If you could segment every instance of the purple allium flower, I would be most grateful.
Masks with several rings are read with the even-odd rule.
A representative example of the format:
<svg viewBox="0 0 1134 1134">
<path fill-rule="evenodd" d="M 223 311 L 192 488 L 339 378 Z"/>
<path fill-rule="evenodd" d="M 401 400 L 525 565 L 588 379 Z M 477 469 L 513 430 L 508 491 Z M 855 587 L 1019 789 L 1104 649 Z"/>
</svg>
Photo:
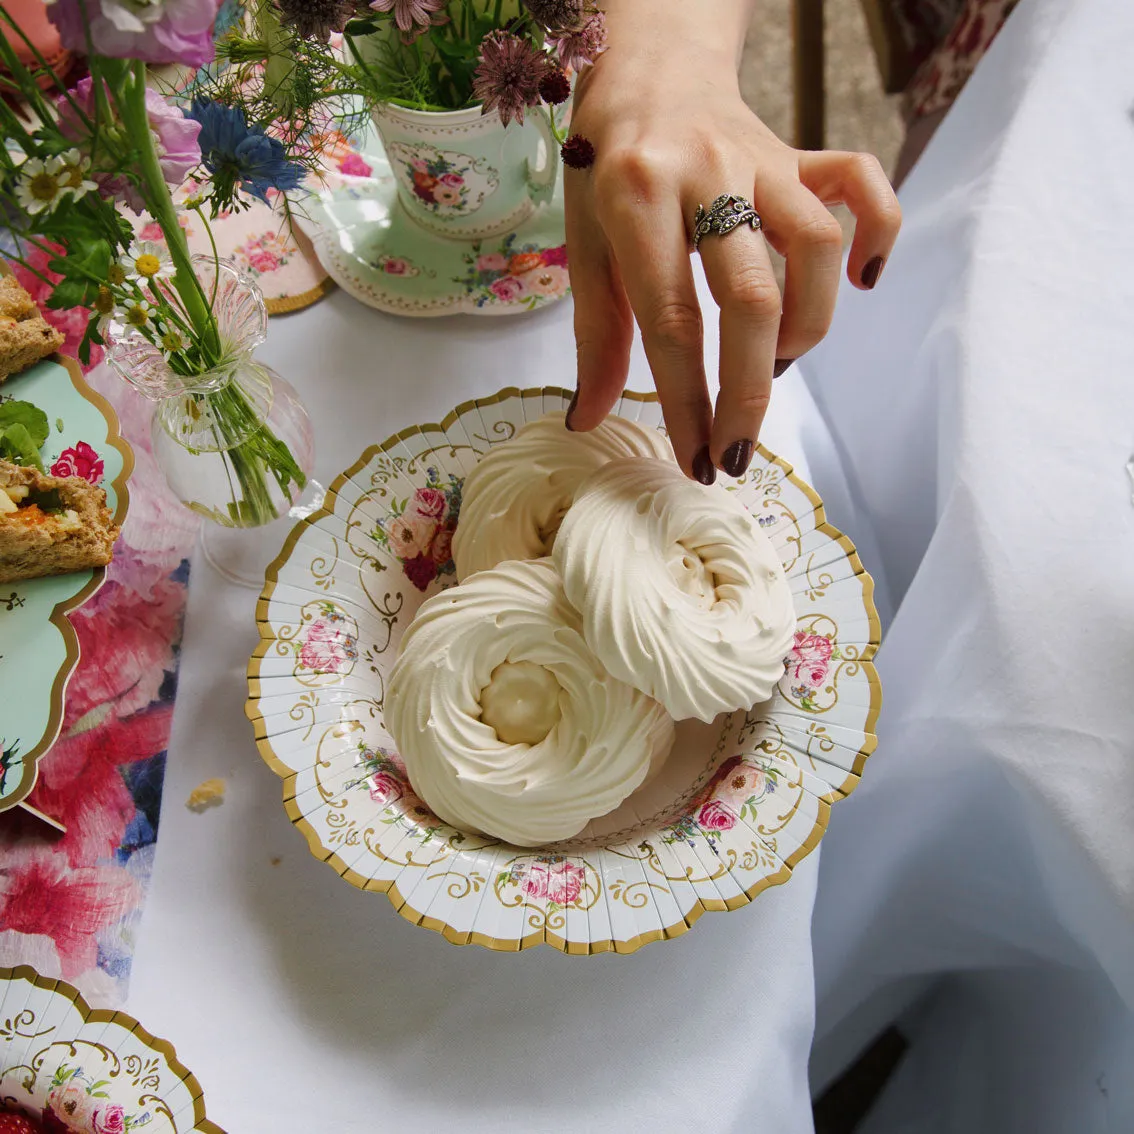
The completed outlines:
<svg viewBox="0 0 1134 1134">
<path fill-rule="evenodd" d="M 578 31 L 570 31 L 557 36 L 548 36 L 547 45 L 557 52 L 562 67 L 578 71 L 582 68 L 593 63 L 607 48 L 607 39 L 605 13 L 597 12 L 589 17 L 584 25 Z"/>
<path fill-rule="evenodd" d="M 482 101 L 484 114 L 497 109 L 504 126 L 514 117 L 523 124 L 525 108 L 538 105 L 540 98 L 540 85 L 550 66 L 547 55 L 533 46 L 529 41 L 512 34 L 497 30 L 482 40 L 480 62 L 474 75 L 473 92 Z"/>
<path fill-rule="evenodd" d="M 154 135 L 161 169 L 167 184 L 174 188 L 179 187 L 201 161 L 201 152 L 197 141 L 202 127 L 152 89 L 146 89 L 145 100 L 150 128 Z M 136 188 L 125 176 L 112 176 L 95 170 L 92 174 L 102 196 L 119 198 L 138 213 L 144 210 L 144 203 Z M 66 98 L 61 95 L 57 102 L 60 133 L 85 149 L 90 148 L 91 139 L 86 125 Z M 71 99 L 90 118 L 95 117 L 92 80 L 89 76 L 82 79 L 70 92 Z"/>
<path fill-rule="evenodd" d="M 47 7 L 47 14 L 59 31 L 63 46 L 85 55 L 88 49 L 84 20 L 89 21 L 91 45 L 96 52 L 112 57 L 137 59 L 152 63 L 179 63 L 199 67 L 214 59 L 213 26 L 221 0 L 83 0 L 54 0 Z"/>
<path fill-rule="evenodd" d="M 395 23 L 404 36 L 415 38 L 433 25 L 440 25 L 448 22 L 448 17 L 437 13 L 446 6 L 447 0 L 371 0 L 369 7 L 378 12 L 393 12 Z"/>
</svg>

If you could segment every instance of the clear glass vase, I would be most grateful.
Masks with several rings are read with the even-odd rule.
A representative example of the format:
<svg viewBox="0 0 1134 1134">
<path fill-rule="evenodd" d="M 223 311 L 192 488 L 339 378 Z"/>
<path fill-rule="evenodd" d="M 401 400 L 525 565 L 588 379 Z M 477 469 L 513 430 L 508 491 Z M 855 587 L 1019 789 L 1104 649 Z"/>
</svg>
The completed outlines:
<svg viewBox="0 0 1134 1134">
<path fill-rule="evenodd" d="M 154 455 L 169 485 L 184 505 L 208 521 L 203 531 L 206 558 L 221 572 L 240 582 L 261 583 L 265 556 L 258 546 L 242 531 L 267 528 L 284 519 L 304 515 L 318 506 L 321 490 L 311 479 L 315 460 L 311 421 L 294 388 L 252 355 L 267 337 L 267 311 L 259 288 L 238 273 L 231 261 L 195 256 L 193 263 L 206 295 L 210 296 L 221 345 L 221 362 L 197 375 L 175 373 L 161 350 L 138 332 L 113 322 L 106 333 L 108 360 L 117 373 L 156 403 L 151 431 Z"/>
</svg>

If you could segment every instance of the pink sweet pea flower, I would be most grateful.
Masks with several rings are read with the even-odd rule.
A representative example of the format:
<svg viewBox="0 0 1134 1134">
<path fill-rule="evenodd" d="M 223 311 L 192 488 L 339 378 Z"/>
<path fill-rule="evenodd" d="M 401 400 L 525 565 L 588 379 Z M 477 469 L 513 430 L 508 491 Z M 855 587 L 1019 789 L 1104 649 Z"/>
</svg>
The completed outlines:
<svg viewBox="0 0 1134 1134">
<path fill-rule="evenodd" d="M 126 0 L 55 0 L 47 6 L 48 18 L 57 26 L 64 47 L 85 55 L 88 49 L 86 24 L 89 23 L 90 44 L 97 53 L 118 58 L 137 59 L 150 63 L 178 63 L 198 67 L 212 61 L 215 55 L 213 27 L 221 0 L 154 0 L 146 5 Z"/>
</svg>

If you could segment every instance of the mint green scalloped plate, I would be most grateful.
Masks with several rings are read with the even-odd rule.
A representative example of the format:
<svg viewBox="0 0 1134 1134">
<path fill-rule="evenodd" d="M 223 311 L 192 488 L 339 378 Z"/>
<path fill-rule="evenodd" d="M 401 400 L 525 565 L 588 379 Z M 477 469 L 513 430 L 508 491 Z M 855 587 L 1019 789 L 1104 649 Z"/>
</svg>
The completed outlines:
<svg viewBox="0 0 1134 1134">
<path fill-rule="evenodd" d="M 52 747 L 62 723 L 66 685 L 79 659 L 79 640 L 67 616 L 95 593 L 104 581 L 105 569 L 97 569 L 0 586 L 0 810 L 7 810 L 26 798 L 36 782 L 38 760 Z M 120 434 L 117 416 L 109 403 L 87 385 L 75 360 L 55 356 L 0 384 L 0 398 L 30 401 L 46 413 L 52 429 L 43 449 L 44 467 L 50 467 L 64 450 L 86 441 L 104 462 L 102 481 L 115 523 L 124 522 L 128 500 L 126 483 L 133 466 L 133 454 Z"/>
</svg>

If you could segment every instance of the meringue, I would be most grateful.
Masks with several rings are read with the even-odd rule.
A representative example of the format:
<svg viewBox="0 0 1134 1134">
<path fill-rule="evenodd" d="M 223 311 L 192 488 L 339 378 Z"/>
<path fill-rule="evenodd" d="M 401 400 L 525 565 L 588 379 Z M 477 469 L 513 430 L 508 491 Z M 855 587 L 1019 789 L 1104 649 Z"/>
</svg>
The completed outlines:
<svg viewBox="0 0 1134 1134">
<path fill-rule="evenodd" d="M 579 613 L 567 602 L 557 571 L 549 558 L 481 572 L 425 601 L 406 630 L 385 697 L 385 724 L 398 746 L 415 792 L 441 820 L 462 830 L 480 832 L 525 847 L 572 837 L 592 819 L 614 810 L 668 754 L 674 735 L 673 721 L 660 705 L 629 685 L 612 679 L 584 641 Z"/>
<path fill-rule="evenodd" d="M 611 461 L 582 484 L 556 538 L 554 556 L 568 600 L 582 612 L 584 638 L 611 675 L 656 699 L 678 720 L 693 718 L 708 722 L 720 713 L 749 708 L 768 698 L 783 675 L 796 624 L 792 597 L 781 563 L 769 539 L 739 501 L 721 486 L 708 487 L 689 481 L 673 463 L 640 458 Z"/>
<path fill-rule="evenodd" d="M 549 554 L 561 522 L 583 480 L 612 459 L 638 456 L 673 461 L 670 442 L 659 432 L 618 417 L 610 417 L 590 433 L 573 433 L 565 428 L 565 413 L 555 411 L 522 426 L 511 439 L 489 450 L 464 480 L 460 521 L 451 548 L 459 580 L 463 580 L 475 572 L 491 568 L 506 560 L 531 560 Z"/>
</svg>

